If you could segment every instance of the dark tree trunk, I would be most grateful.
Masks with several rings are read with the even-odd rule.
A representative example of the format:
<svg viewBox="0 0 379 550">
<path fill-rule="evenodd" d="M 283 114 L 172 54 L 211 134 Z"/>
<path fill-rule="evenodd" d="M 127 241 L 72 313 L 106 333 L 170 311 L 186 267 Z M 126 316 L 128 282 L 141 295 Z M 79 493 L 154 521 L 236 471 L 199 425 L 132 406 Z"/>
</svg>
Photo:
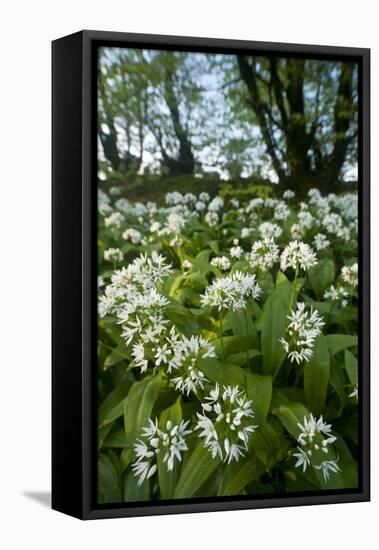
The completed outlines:
<svg viewBox="0 0 379 550">
<path fill-rule="evenodd" d="M 182 174 L 191 175 L 193 174 L 195 166 L 195 160 L 192 150 L 192 146 L 186 131 L 181 122 L 180 117 L 178 101 L 174 89 L 174 80 L 172 72 L 168 69 L 165 72 L 165 98 L 171 117 L 175 134 L 176 137 L 179 143 L 179 153 L 177 159 L 168 158 L 167 153 L 164 157 L 164 164 L 168 170 L 169 176 L 174 176 Z"/>
<path fill-rule="evenodd" d="M 264 80 L 257 70 L 256 58 L 251 59 L 241 54 L 237 59 L 240 76 L 248 91 L 248 105 L 254 110 L 272 165 L 278 176 L 281 184 L 299 189 L 306 187 L 312 182 L 327 190 L 335 187 L 339 180 L 351 137 L 349 133 L 353 108 L 353 64 L 343 63 L 339 79 L 337 97 L 334 107 L 334 127 L 335 139 L 332 152 L 328 155 L 322 153 L 322 149 L 316 138 L 318 123 L 318 92 L 316 98 L 316 114 L 311 124 L 307 123 L 305 110 L 304 89 L 305 60 L 297 59 L 288 59 L 285 66 L 286 84 L 280 78 L 278 67 L 278 59 L 272 57 L 269 62 L 269 81 Z M 279 148 L 275 135 L 275 128 L 279 128 L 284 138 L 285 148 L 284 154 L 279 154 Z M 272 100 L 273 93 L 277 109 L 275 119 Z M 262 94 L 262 86 L 266 88 L 266 94 Z M 312 167 L 311 155 L 315 161 Z"/>
</svg>

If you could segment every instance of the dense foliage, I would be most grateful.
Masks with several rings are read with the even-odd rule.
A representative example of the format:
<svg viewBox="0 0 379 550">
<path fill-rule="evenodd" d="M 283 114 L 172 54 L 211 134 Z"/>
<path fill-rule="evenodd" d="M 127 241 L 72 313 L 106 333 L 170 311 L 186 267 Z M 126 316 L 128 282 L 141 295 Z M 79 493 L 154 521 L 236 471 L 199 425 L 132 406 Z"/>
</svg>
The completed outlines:
<svg viewBox="0 0 379 550">
<path fill-rule="evenodd" d="M 310 191 L 306 202 L 300 202 L 291 190 L 277 198 L 257 197 L 242 204 L 230 197 L 169 193 L 164 207 L 151 203 L 131 203 L 122 197 L 119 186 L 107 191 L 99 191 L 98 291 L 99 297 L 98 344 L 98 502 L 103 503 L 179 498 L 309 491 L 357 487 L 357 414 L 358 392 L 357 355 L 357 194 L 321 195 L 315 188 Z"/>
</svg>

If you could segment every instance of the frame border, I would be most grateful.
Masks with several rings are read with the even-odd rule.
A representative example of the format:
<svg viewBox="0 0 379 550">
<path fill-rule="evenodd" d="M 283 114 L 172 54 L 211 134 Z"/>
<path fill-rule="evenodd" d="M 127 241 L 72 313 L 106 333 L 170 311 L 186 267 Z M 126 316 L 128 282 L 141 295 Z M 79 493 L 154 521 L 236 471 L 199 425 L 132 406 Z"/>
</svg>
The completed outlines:
<svg viewBox="0 0 379 550">
<path fill-rule="evenodd" d="M 370 501 L 370 50 L 361 48 L 260 42 L 238 40 L 96 31 L 85 30 L 53 41 L 53 389 L 53 433 L 52 508 L 82 519 L 93 519 L 151 515 L 264 508 Z M 96 122 L 97 118 L 97 48 L 104 45 L 209 52 L 254 51 L 258 54 L 354 61 L 358 63 L 360 74 L 359 103 L 359 296 L 359 392 L 366 397 L 359 402 L 360 488 L 278 496 L 208 498 L 102 505 L 96 504 L 96 379 L 96 336 L 97 317 L 94 302 L 97 285 L 97 259 L 94 245 L 97 228 L 96 206 L 97 202 L 97 152 Z M 69 344 L 63 343 L 62 322 L 67 323 L 71 315 L 75 315 L 72 327 L 74 334 L 72 354 L 67 357 Z M 63 300 L 67 292 L 72 295 L 71 308 Z M 72 184 L 63 193 L 62 184 L 70 177 Z M 67 157 L 73 157 L 70 174 L 66 166 Z M 73 131 L 80 126 L 80 136 L 73 140 Z M 73 98 L 74 104 L 63 101 L 65 94 Z M 69 412 L 65 397 L 71 394 Z M 73 309 L 75 301 L 81 306 Z M 74 424 L 77 428 L 70 433 Z"/>
</svg>

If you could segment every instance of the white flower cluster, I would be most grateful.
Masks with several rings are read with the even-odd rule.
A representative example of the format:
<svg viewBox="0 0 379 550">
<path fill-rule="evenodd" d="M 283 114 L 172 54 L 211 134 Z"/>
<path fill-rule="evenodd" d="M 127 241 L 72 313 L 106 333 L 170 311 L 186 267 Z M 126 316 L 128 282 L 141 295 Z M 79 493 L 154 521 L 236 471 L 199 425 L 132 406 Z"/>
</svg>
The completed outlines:
<svg viewBox="0 0 379 550">
<path fill-rule="evenodd" d="M 317 259 L 315 254 L 309 245 L 303 242 L 295 240 L 290 242 L 284 249 L 281 255 L 281 270 L 286 271 L 290 267 L 296 270 L 300 269 L 307 270 L 311 267 L 317 264 Z"/>
<path fill-rule="evenodd" d="M 282 228 L 278 225 L 274 223 L 268 222 L 264 222 L 259 225 L 259 232 L 261 236 L 261 238 L 266 239 L 273 238 L 277 238 L 281 236 L 283 232 Z"/>
<path fill-rule="evenodd" d="M 287 316 L 289 323 L 287 327 L 286 338 L 281 338 L 280 341 L 291 362 L 295 361 L 298 365 L 303 361 L 309 361 L 313 353 L 313 349 L 315 338 L 321 334 L 321 329 L 324 324 L 322 317 L 319 315 L 317 310 L 313 310 L 307 311 L 305 302 L 297 302 L 297 310 L 292 310 L 290 315 Z"/>
<path fill-rule="evenodd" d="M 216 279 L 209 285 L 201 296 L 201 302 L 203 306 L 208 306 L 217 307 L 219 311 L 230 309 L 234 311 L 245 309 L 249 296 L 255 300 L 259 299 L 262 290 L 256 281 L 255 275 L 250 275 L 237 271 L 229 276 Z"/>
<path fill-rule="evenodd" d="M 225 386 L 221 389 L 217 383 L 215 387 L 209 394 L 202 405 L 203 410 L 203 414 L 197 413 L 198 420 L 195 430 L 200 430 L 199 437 L 204 438 L 204 445 L 209 451 L 214 459 L 218 456 L 225 462 L 229 463 L 233 460 L 238 461 L 241 456 L 248 450 L 248 445 L 251 433 L 258 427 L 251 422 L 254 415 L 252 406 L 253 402 L 247 398 L 246 394 L 240 390 L 238 386 Z"/>
<path fill-rule="evenodd" d="M 221 271 L 227 271 L 231 268 L 231 263 L 229 259 L 225 256 L 221 256 L 219 257 L 213 258 L 210 262 L 211 265 L 215 267 Z"/>
<path fill-rule="evenodd" d="M 125 240 L 130 241 L 134 244 L 139 244 L 141 241 L 142 237 L 141 232 L 133 228 L 127 228 L 122 234 L 122 238 Z"/>
<path fill-rule="evenodd" d="M 216 357 L 216 353 L 213 344 L 209 342 L 201 336 L 194 335 L 189 338 L 182 335 L 174 341 L 174 357 L 172 362 L 168 366 L 168 373 L 177 375 L 169 379 L 174 385 L 176 390 L 188 396 L 191 392 L 196 394 L 199 389 L 204 390 L 204 384 L 208 381 L 204 374 L 199 366 L 199 361 L 203 359 Z"/>
<path fill-rule="evenodd" d="M 316 420 L 312 413 L 308 417 L 304 417 L 304 424 L 297 423 L 300 430 L 298 438 L 298 452 L 293 454 L 297 461 L 294 467 L 302 468 L 304 473 L 311 464 L 317 470 L 321 470 L 326 483 L 330 476 L 330 472 L 335 473 L 340 471 L 336 460 L 329 459 L 330 451 L 330 445 L 336 441 L 336 437 L 331 434 L 331 425 L 324 422 L 322 416 Z M 323 458 L 328 454 L 328 459 Z"/>
<path fill-rule="evenodd" d="M 266 271 L 272 268 L 279 260 L 279 248 L 272 237 L 270 238 L 266 238 L 262 240 L 255 241 L 250 252 L 246 254 L 246 258 L 250 264 L 253 269 L 256 268 L 260 269 L 262 271 Z"/>
<path fill-rule="evenodd" d="M 176 460 L 181 462 L 182 458 L 182 453 L 188 450 L 185 438 L 193 431 L 187 428 L 189 421 L 181 421 L 180 425 L 175 425 L 170 421 L 166 422 L 165 430 L 159 429 L 157 418 L 154 422 L 150 417 L 148 426 L 144 428 L 141 437 L 145 440 L 139 439 L 134 446 L 134 449 L 137 459 L 132 465 L 132 469 L 136 477 L 139 477 L 138 483 L 141 485 L 145 479 L 152 477 L 157 470 L 157 465 L 156 461 L 159 454 L 164 454 L 163 461 L 168 471 L 172 471 Z"/>
<path fill-rule="evenodd" d="M 163 256 L 154 251 L 150 256 L 142 254 L 126 267 L 115 272 L 111 279 L 111 284 L 107 285 L 103 295 L 99 300 L 99 315 L 103 317 L 108 314 L 115 315 L 122 329 L 122 334 L 128 344 L 132 342 L 137 337 L 144 342 L 153 342 L 163 332 L 167 322 L 164 318 L 163 311 L 169 301 L 159 292 L 158 287 L 167 276 L 171 274 L 172 270 L 171 266 L 167 264 Z"/>
<path fill-rule="evenodd" d="M 324 296 L 323 296 L 325 300 L 329 300 L 333 302 L 338 302 L 341 306 L 341 308 L 346 308 L 348 304 L 348 300 L 347 299 L 349 295 L 345 288 L 341 286 L 340 287 L 336 287 L 332 285 L 324 292 Z"/>
<path fill-rule="evenodd" d="M 314 237 L 313 243 L 317 251 L 320 251 L 326 249 L 330 246 L 330 242 L 327 238 L 323 233 L 317 233 Z"/>
<path fill-rule="evenodd" d="M 122 225 L 124 221 L 124 217 L 120 212 L 116 211 L 117 212 L 112 212 L 109 216 L 104 219 L 105 226 L 107 227 L 111 227 L 120 228 Z"/>
<path fill-rule="evenodd" d="M 124 257 L 122 251 L 118 248 L 109 248 L 104 251 L 104 260 L 114 263 L 117 263 L 122 262 Z"/>
<path fill-rule="evenodd" d="M 359 264 L 355 263 L 354 264 L 350 266 L 346 266 L 342 267 L 341 274 L 341 276 L 344 282 L 349 285 L 353 287 L 357 287 L 358 285 L 358 265 Z"/>
</svg>

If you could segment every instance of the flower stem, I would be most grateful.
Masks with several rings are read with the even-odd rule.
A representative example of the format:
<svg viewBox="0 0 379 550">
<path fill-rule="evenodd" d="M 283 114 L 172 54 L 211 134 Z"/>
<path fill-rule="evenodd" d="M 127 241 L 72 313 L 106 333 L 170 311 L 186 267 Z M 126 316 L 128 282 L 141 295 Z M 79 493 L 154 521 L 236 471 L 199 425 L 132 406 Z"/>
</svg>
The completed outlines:
<svg viewBox="0 0 379 550">
<path fill-rule="evenodd" d="M 248 334 L 248 316 L 247 309 L 244 310 L 245 316 L 246 334 Z M 246 365 L 249 366 L 249 353 L 247 348 L 246 351 Z"/>
<path fill-rule="evenodd" d="M 289 308 L 289 313 L 291 312 L 294 298 L 295 294 L 297 281 L 299 272 L 299 266 L 297 263 L 296 268 L 294 280 L 292 284 L 292 290 Z"/>
<path fill-rule="evenodd" d="M 221 348 L 222 358 L 224 361 L 225 355 L 224 347 L 223 334 L 223 318 L 222 311 L 219 311 L 219 316 L 220 332 Z"/>
</svg>

